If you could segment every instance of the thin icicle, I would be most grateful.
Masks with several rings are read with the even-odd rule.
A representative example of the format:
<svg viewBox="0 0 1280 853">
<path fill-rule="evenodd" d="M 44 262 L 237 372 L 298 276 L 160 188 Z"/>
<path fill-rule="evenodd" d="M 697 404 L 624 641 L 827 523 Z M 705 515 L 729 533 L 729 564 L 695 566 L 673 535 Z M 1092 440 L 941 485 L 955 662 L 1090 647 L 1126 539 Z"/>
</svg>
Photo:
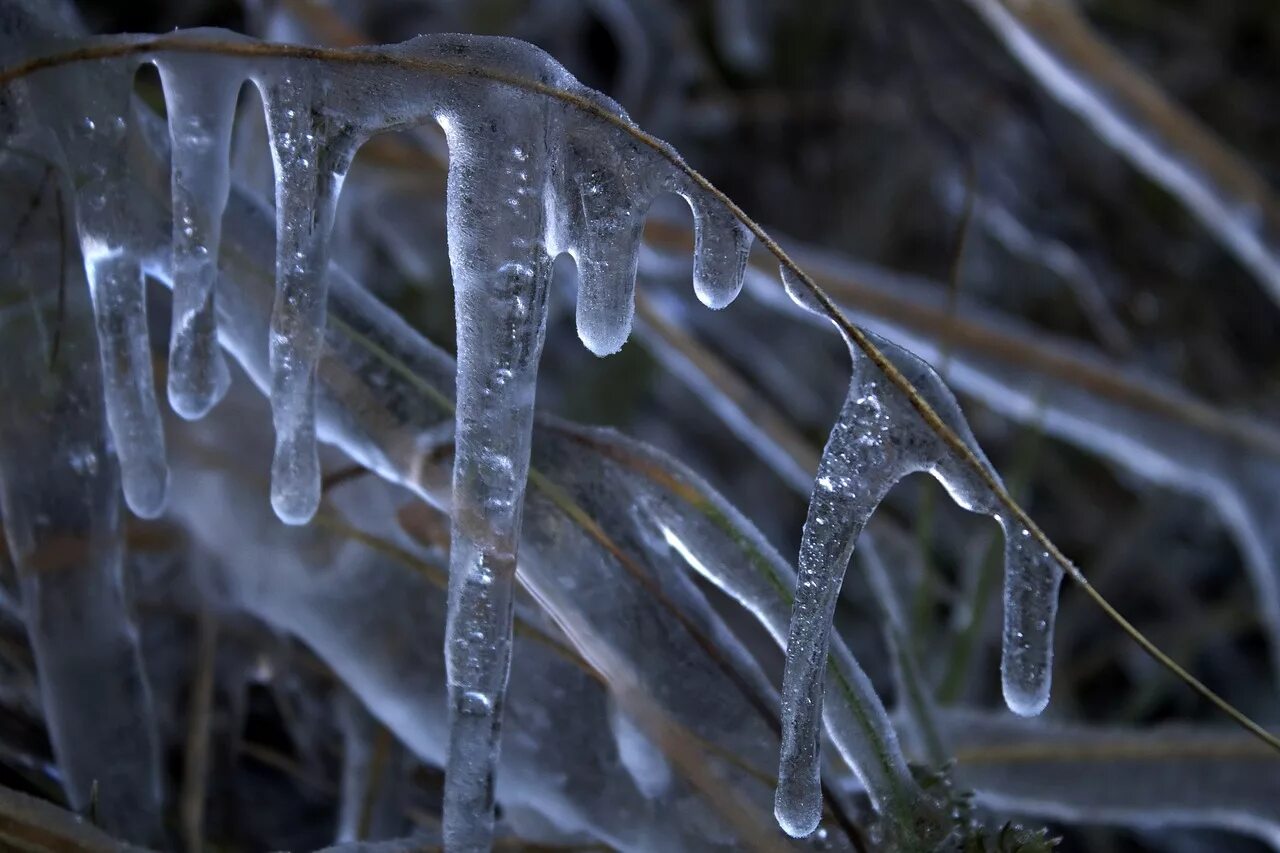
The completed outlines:
<svg viewBox="0 0 1280 853">
<path fill-rule="evenodd" d="M 734 508 L 682 466 L 654 450 L 608 434 L 610 454 L 628 462 L 607 470 L 610 481 L 618 484 L 642 516 L 652 520 L 672 549 L 693 569 L 749 610 L 780 646 L 787 646 L 791 593 L 796 582 L 790 566 Z M 947 821 L 941 804 L 918 786 L 900 749 L 896 733 L 869 679 L 838 636 L 831 637 L 831 665 L 837 685 L 821 708 L 827 731 L 844 760 L 854 771 L 891 834 L 908 849 L 925 848 L 945 837 Z M 634 473 L 650 466 L 666 471 L 673 479 L 654 480 Z M 698 511 L 689 511 L 688 494 L 697 495 Z M 598 441 L 605 441 L 605 431 L 594 431 Z"/>
<path fill-rule="evenodd" d="M 211 64 L 207 58 L 169 52 L 157 63 L 165 94 L 171 144 L 172 175 L 173 253 L 172 261 L 173 303 L 169 358 L 168 395 L 172 408 L 185 419 L 202 418 L 225 394 L 231 378 L 218 342 L 214 299 L 223 212 L 228 197 L 230 140 L 240 80 Z"/>
<path fill-rule="evenodd" d="M 880 502 L 897 481 L 919 465 L 911 455 L 901 455 L 891 432 L 892 420 L 881 400 L 879 373 L 865 358 L 855 358 L 855 373 L 848 396 L 824 450 L 803 533 L 798 566 L 798 582 L 788 641 L 782 700 L 782 738 L 775 815 L 785 831 L 796 838 L 810 834 L 820 821 L 823 798 L 819 775 L 819 743 L 823 705 L 824 677 L 833 615 L 843 577 L 859 533 Z"/>
<path fill-rule="evenodd" d="M 144 205 L 132 198 L 138 190 L 130 168 L 129 133 L 130 101 L 135 66 L 129 60 L 102 60 L 91 64 L 49 68 L 27 79 L 32 109 L 57 140 L 60 157 L 73 193 L 78 233 L 96 320 L 103 373 L 107 416 L 121 465 L 124 495 L 131 509 L 141 517 L 156 517 L 163 511 L 167 481 L 163 431 L 156 402 L 148 341 L 141 249 L 144 245 L 135 216 Z M 94 86 L 83 86 L 85 74 L 93 76 Z"/>
<path fill-rule="evenodd" d="M 877 366 L 850 340 L 853 371 L 849 393 L 824 451 L 803 532 L 798 566 L 799 580 L 789 635 L 782 698 L 783 732 L 775 812 L 782 827 L 795 837 L 809 834 L 820 816 L 819 739 L 827 652 L 835 604 L 858 534 L 890 489 L 906 475 L 920 470 L 932 473 L 961 507 L 1000 518 L 997 503 L 984 482 L 945 445 Z M 1008 707 L 1022 715 L 1038 713 L 1048 701 L 1054 611 L 1061 573 L 1022 531 L 1010 536 L 1006 526 L 1005 630 L 1002 665 Z M 989 470 L 950 391 L 927 364 L 895 344 L 866 333 Z M 794 302 L 811 311 L 822 313 L 805 285 L 784 267 L 782 279 Z"/>
<path fill-rule="evenodd" d="M 1001 667 L 1003 696 L 1009 709 L 1022 716 L 1036 716 L 1047 706 L 1049 699 L 1053 651 L 1053 626 L 1056 614 L 1058 593 L 1063 574 L 1059 566 L 1025 528 L 1002 519 L 1001 523 L 1005 538 L 1005 592 Z"/>
<path fill-rule="evenodd" d="M 277 288 L 270 329 L 271 397 L 276 440 L 272 471 L 271 502 L 279 518 L 289 524 L 308 522 L 319 505 L 320 477 L 315 425 L 315 373 L 323 345 L 326 310 L 329 239 L 341 187 L 357 144 L 352 127 L 340 123 L 331 129 L 320 107 L 325 93 L 320 79 L 303 66 L 286 66 L 280 77 L 260 82 L 276 175 L 277 246 L 276 251 Z"/>
</svg>

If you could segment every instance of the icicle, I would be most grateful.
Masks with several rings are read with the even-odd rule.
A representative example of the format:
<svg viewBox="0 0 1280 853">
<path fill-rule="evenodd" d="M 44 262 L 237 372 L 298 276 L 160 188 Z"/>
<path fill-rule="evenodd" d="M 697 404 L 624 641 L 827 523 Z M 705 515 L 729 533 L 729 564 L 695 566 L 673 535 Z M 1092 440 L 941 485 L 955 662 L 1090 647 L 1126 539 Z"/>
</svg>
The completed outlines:
<svg viewBox="0 0 1280 853">
<path fill-rule="evenodd" d="M 163 510 L 167 480 L 163 431 L 156 403 L 148 336 L 141 252 L 145 246 L 136 217 L 143 204 L 134 198 L 138 184 L 132 174 L 128 121 L 134 66 L 127 60 L 101 60 L 88 67 L 82 64 L 46 69 L 28 79 L 31 107 L 56 137 L 74 195 L 77 228 L 95 314 L 103 371 L 107 417 L 120 460 L 124 494 L 131 509 L 142 517 L 156 517 Z M 93 86 L 84 86 L 85 77 L 92 77 Z"/>
<path fill-rule="evenodd" d="M 752 239 L 752 235 L 722 202 L 700 191 L 683 193 L 694 213 L 695 225 L 695 239 L 693 277 L 695 292 L 702 304 L 714 309 L 724 308 L 733 301 L 741 290 Z"/>
<path fill-rule="evenodd" d="M 834 607 L 857 536 L 882 499 L 897 482 L 914 471 L 930 471 L 961 507 L 1001 519 L 998 505 L 985 482 L 950 450 L 876 365 L 850 340 L 853 371 L 849 393 L 824 451 L 803 532 L 798 568 L 799 578 L 787 648 L 782 701 L 783 732 L 775 813 L 783 829 L 794 836 L 804 836 L 815 828 L 820 814 L 819 743 L 825 669 Z M 1048 700 L 1053 619 L 1061 573 L 1021 529 L 1013 536 L 1006 525 L 1006 610 L 1002 668 L 1007 702 L 1012 710 L 1024 714 L 1038 713 Z M 867 334 L 994 477 L 954 398 L 931 367 L 910 353 L 875 335 Z M 802 281 L 784 267 L 781 278 L 792 300 L 808 310 L 822 314 L 816 299 Z"/>
<path fill-rule="evenodd" d="M 222 216 L 229 192 L 229 157 L 231 130 L 241 80 L 207 58 L 168 52 L 157 62 L 165 94 L 171 143 L 172 175 L 173 253 L 172 263 L 173 305 L 169 358 L 168 395 L 172 408 L 187 420 L 201 417 L 225 395 L 231 378 L 217 340 L 214 288 L 217 276 Z"/>
<path fill-rule="evenodd" d="M 276 177 L 276 265 L 277 287 L 270 332 L 271 397 L 276 437 L 271 490 L 272 505 L 281 520 L 291 524 L 307 523 L 319 505 L 320 478 L 315 426 L 315 372 L 323 346 L 326 311 L 329 238 L 341 187 L 358 143 L 354 127 L 340 122 L 331 128 L 321 106 L 325 91 L 309 69 L 299 65 L 283 67 L 282 76 L 260 80 Z"/>
<path fill-rule="evenodd" d="M 585 217 L 574 248 L 570 252 L 577 264 L 578 284 L 576 319 L 579 338 L 596 355 L 607 355 L 619 351 L 630 335 L 634 311 L 634 295 L 644 211 L 633 209 L 628 198 L 617 199 L 607 185 L 616 178 L 605 175 L 582 188 L 581 201 Z M 605 205 L 612 209 L 607 217 L 594 213 Z"/>
<path fill-rule="evenodd" d="M 892 420 L 881 398 L 883 377 L 865 358 L 855 358 L 854 377 L 847 397 L 824 451 L 803 532 L 798 567 L 798 581 L 788 640 L 782 696 L 782 737 L 775 814 L 784 831 L 797 838 L 808 835 L 819 825 L 823 799 L 819 774 L 819 744 L 823 705 L 824 677 L 833 615 L 840 588 L 858 535 L 885 495 L 899 479 L 919 467 L 918 461 L 895 442 Z"/>
<path fill-rule="evenodd" d="M 573 141 L 562 153 L 560 199 L 551 216 L 552 248 L 562 248 L 574 258 L 578 271 L 577 326 L 580 339 L 595 355 L 607 355 L 619 351 L 630 334 L 634 312 L 634 292 L 643 225 L 643 219 L 666 174 L 633 141 L 591 131 L 590 120 L 577 115 L 565 115 L 566 131 Z M 623 114 L 620 107 L 598 95 L 593 97 L 612 112 Z"/>
<path fill-rule="evenodd" d="M 1001 670 L 1003 695 L 1009 709 L 1022 716 L 1036 716 L 1047 706 L 1049 699 L 1053 650 L 1052 643 L 1058 593 L 1063 574 L 1060 567 L 1031 535 L 1029 530 L 1000 518 L 1005 538 L 1005 580 Z"/>
<path fill-rule="evenodd" d="M 449 145 L 447 235 L 455 291 L 458 352 L 456 453 L 453 478 L 452 541 L 446 647 L 451 726 L 444 801 L 444 835 L 449 850 L 487 850 L 493 833 L 493 776 L 498 754 L 501 716 L 511 657 L 512 590 L 524 489 L 528 470 L 536 373 L 545 332 L 547 291 L 553 260 L 547 249 L 546 195 L 550 164 L 543 131 L 543 111 L 515 93 L 484 88 L 467 93 L 469 102 L 439 117 Z"/>
<path fill-rule="evenodd" d="M 486 848 L 492 834 L 493 774 L 511 645 L 511 593 L 529 453 L 536 372 L 545 330 L 547 288 L 555 255 L 570 252 L 579 269 L 578 329 L 585 344 L 600 355 L 618 350 L 629 335 L 642 220 L 655 193 L 680 183 L 669 162 L 653 150 L 580 107 L 511 88 L 462 80 L 453 86 L 437 116 L 449 142 L 448 241 L 456 296 L 458 349 L 456 453 L 453 486 L 450 606 L 446 643 L 451 703 L 451 737 L 445 796 L 445 838 L 452 850 Z M 583 87 L 543 52 L 511 41 L 450 37 L 412 42 L 413 49 L 452 56 L 564 91 L 626 121 L 625 115 L 615 103 Z M 716 287 L 737 289 L 721 265 L 703 262 L 706 275 L 720 279 Z M 724 238 L 709 239 L 704 256 L 724 252 Z"/>
</svg>

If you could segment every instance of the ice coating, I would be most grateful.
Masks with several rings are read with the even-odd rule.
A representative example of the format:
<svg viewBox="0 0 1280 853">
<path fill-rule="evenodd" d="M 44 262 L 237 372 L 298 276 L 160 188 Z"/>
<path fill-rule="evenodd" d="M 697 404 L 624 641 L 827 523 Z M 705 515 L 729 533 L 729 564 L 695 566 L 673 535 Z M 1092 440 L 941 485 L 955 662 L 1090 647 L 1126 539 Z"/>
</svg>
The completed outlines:
<svg viewBox="0 0 1280 853">
<path fill-rule="evenodd" d="M 761 623 L 779 646 L 787 647 L 790 594 L 796 582 L 790 566 L 738 512 L 680 464 L 652 449 L 616 436 L 612 452 L 620 457 L 630 453 L 651 464 L 659 464 L 676 476 L 670 491 L 655 483 L 629 473 L 633 468 L 624 465 L 610 471 L 611 480 L 626 490 L 638 513 L 655 524 L 674 551 L 693 569 L 749 610 Z M 838 636 L 831 638 L 830 668 L 838 683 L 821 711 L 833 744 L 857 775 L 877 811 L 894 826 L 895 837 L 916 839 L 922 847 L 944 835 L 946 820 L 938 804 L 918 786 L 901 752 L 896 732 L 868 677 Z M 676 496 L 690 491 L 706 497 L 715 506 L 715 513 L 687 513 Z"/>
<path fill-rule="evenodd" d="M 1005 586 L 1001 670 L 1003 696 L 1009 709 L 1022 716 L 1036 716 L 1047 706 L 1049 699 L 1053 651 L 1053 625 L 1056 613 L 1058 592 L 1063 575 L 1062 570 L 1025 527 L 1001 519 L 1005 540 Z"/>
<path fill-rule="evenodd" d="M 103 374 L 107 418 L 120 462 L 123 491 L 129 507 L 141 517 L 157 517 L 164 508 L 167 479 L 163 431 L 155 398 L 148 341 L 142 259 L 138 248 L 144 244 L 130 199 L 135 190 L 128 149 L 130 102 L 135 65 L 129 60 L 108 59 L 94 62 L 95 87 L 80 85 L 84 67 L 68 66 L 48 68 L 26 80 L 31 108 L 56 141 L 59 159 L 74 199 L 77 230 L 95 317 Z"/>
<path fill-rule="evenodd" d="M 819 743 L 826 661 L 835 604 L 858 534 L 890 489 L 908 473 L 930 471 L 962 508 L 996 517 L 1006 529 L 1005 616 L 1002 656 L 1005 696 L 1010 709 L 1021 714 L 1037 714 L 1048 701 L 1053 623 L 1061 572 L 1026 531 L 1011 532 L 988 485 L 926 424 L 907 398 L 852 340 L 848 341 L 854 366 L 848 395 L 824 449 L 803 532 L 798 567 L 799 576 L 789 635 L 782 693 L 782 739 L 775 813 L 783 829 L 793 836 L 806 836 L 816 827 L 821 807 Z M 864 332 L 967 446 L 990 475 L 995 476 L 973 437 L 953 396 L 930 366 L 909 352 L 873 334 Z M 797 304 L 818 314 L 818 302 L 804 282 L 784 266 L 781 275 L 788 293 Z"/>
<path fill-rule="evenodd" d="M 229 191 L 229 146 L 240 80 L 223 73 L 209 73 L 209 59 L 180 54 L 166 54 L 157 64 L 163 85 L 170 132 L 172 169 L 173 255 L 172 260 L 173 306 L 169 356 L 168 395 L 171 406 L 182 418 L 200 418 L 225 395 L 231 377 L 217 340 L 214 292 L 221 235 L 221 222 Z"/>
<path fill-rule="evenodd" d="M 878 370 L 864 358 L 855 358 L 854 376 L 847 399 L 837 419 L 823 453 L 804 528 L 798 566 L 798 582 L 788 638 L 782 697 L 782 736 L 775 813 L 782 828 L 795 838 L 807 835 L 815 829 L 821 816 L 822 794 L 819 773 L 819 742 L 823 705 L 824 679 L 832 619 L 843 577 L 859 533 L 886 494 L 900 478 L 922 466 L 922 460 L 896 441 L 893 419 L 881 395 L 892 392 Z"/>
<path fill-rule="evenodd" d="M 276 435 L 271 502 L 278 516 L 291 524 L 309 520 L 320 498 L 315 419 L 316 362 L 323 345 L 329 234 L 343 178 L 357 143 L 368 133 L 438 120 L 448 140 L 447 231 L 457 307 L 459 353 L 450 607 L 446 642 L 452 727 L 445 805 L 445 839 L 458 850 L 487 848 L 492 833 L 493 775 L 511 646 L 511 591 L 526 476 L 538 360 L 545 331 L 546 295 L 553 258 L 567 251 L 580 267 L 580 336 L 596 353 L 616 352 L 629 334 L 642 219 L 657 192 L 678 191 L 695 209 L 695 286 L 703 302 L 720 308 L 739 291 L 749 238 L 727 207 L 686 175 L 674 151 L 638 132 L 615 103 L 583 87 L 547 55 L 520 41 L 459 36 L 422 37 L 399 47 L 349 51 L 347 63 L 317 63 L 264 51 L 216 52 L 175 42 L 202 38 L 245 45 L 244 39 L 218 30 L 165 37 L 126 58 L 101 63 L 119 78 L 118 99 L 91 103 L 89 132 L 109 135 L 66 152 L 76 168 L 100 171 L 124 189 L 103 152 L 121 164 L 132 69 L 145 60 L 159 65 L 173 106 L 174 243 L 171 264 L 176 286 L 172 394 L 175 408 L 188 418 L 203 415 L 223 391 L 212 321 L 230 103 L 244 80 L 254 81 L 263 95 L 276 178 L 276 297 L 270 331 L 270 384 Z M 155 515 L 162 507 L 166 470 L 149 363 L 138 240 L 122 225 L 110 229 L 83 213 L 78 220 L 98 316 L 111 425 L 124 467 L 125 493 L 136 512 Z M 64 98 L 50 98 L 60 113 L 43 119 L 68 135 Z M 54 80 L 62 70 L 84 69 L 70 64 L 39 72 Z"/>
<path fill-rule="evenodd" d="M 438 118 L 445 131 L 450 159 L 447 180 L 447 239 L 455 293 L 458 350 L 456 434 L 452 505 L 452 542 L 445 646 L 450 718 L 450 740 L 445 783 L 443 825 L 446 847 L 459 850 L 487 849 L 492 840 L 494 775 L 500 740 L 500 726 L 511 659 L 512 591 L 529 452 L 536 373 L 545 332 L 547 291 L 551 274 L 547 216 L 551 153 L 541 141 L 545 112 L 513 91 L 463 86 Z M 538 70 L 531 50 L 515 61 L 525 73 Z"/>
</svg>

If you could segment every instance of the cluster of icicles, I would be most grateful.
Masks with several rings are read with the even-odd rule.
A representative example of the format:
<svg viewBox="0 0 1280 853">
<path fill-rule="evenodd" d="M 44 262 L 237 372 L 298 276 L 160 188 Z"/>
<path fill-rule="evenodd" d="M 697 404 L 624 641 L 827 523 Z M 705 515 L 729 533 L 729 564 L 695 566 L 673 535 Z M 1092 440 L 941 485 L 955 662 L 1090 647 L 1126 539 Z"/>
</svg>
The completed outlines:
<svg viewBox="0 0 1280 853">
<path fill-rule="evenodd" d="M 578 270 L 577 328 L 585 345 L 601 356 L 618 350 L 629 336 L 643 217 L 656 194 L 673 191 L 687 199 L 695 219 L 694 287 L 701 302 L 714 309 L 730 304 L 741 288 L 751 235 L 721 201 L 694 182 L 673 150 L 639 137 L 618 105 L 581 85 L 545 53 L 518 41 L 450 35 L 419 38 L 398 46 L 345 51 L 323 62 L 306 50 L 268 46 L 226 31 L 201 30 L 155 38 L 117 37 L 43 46 L 46 56 L 74 47 L 79 60 L 38 64 L 11 84 L 53 145 L 74 186 L 77 226 L 97 323 L 109 423 L 121 463 L 125 496 L 134 513 L 153 518 L 164 508 L 167 474 L 163 435 L 152 380 L 142 280 L 148 266 L 130 209 L 129 122 L 133 76 L 141 63 L 155 63 L 164 84 L 171 142 L 173 319 L 167 394 L 182 417 L 200 418 L 226 393 L 229 374 L 218 344 L 215 300 L 221 221 L 229 190 L 229 144 L 239 90 L 249 80 L 261 91 L 276 174 L 277 288 L 270 329 L 271 400 L 276 436 L 270 500 L 283 522 L 305 524 L 318 507 L 320 488 L 315 411 L 316 368 L 324 342 L 329 235 L 344 175 L 358 146 L 373 134 L 435 120 L 446 133 L 450 158 L 447 187 L 448 245 L 456 296 L 458 360 L 451 572 L 446 655 L 452 723 L 445 802 L 445 834 L 450 849 L 484 849 L 492 833 L 493 777 L 510 656 L 512 592 L 529 455 L 536 373 L 544 335 L 552 263 L 561 252 L 572 255 Z M 783 741 L 776 811 L 783 829 L 798 837 L 813 831 L 820 817 L 819 746 L 827 649 L 835 603 L 857 534 L 891 486 L 914 470 L 934 473 L 962 506 L 1000 519 L 1007 541 L 1003 675 L 1006 701 L 1019 714 L 1036 714 L 1047 702 L 1058 570 L 1023 529 L 1007 523 L 984 482 L 946 447 L 871 361 L 852 345 L 854 372 L 849 395 L 825 451 L 804 530 L 783 692 Z M 982 460 L 951 394 L 927 365 L 885 341 L 877 341 L 921 393 Z M 794 300 L 814 310 L 802 283 L 783 275 Z"/>
</svg>

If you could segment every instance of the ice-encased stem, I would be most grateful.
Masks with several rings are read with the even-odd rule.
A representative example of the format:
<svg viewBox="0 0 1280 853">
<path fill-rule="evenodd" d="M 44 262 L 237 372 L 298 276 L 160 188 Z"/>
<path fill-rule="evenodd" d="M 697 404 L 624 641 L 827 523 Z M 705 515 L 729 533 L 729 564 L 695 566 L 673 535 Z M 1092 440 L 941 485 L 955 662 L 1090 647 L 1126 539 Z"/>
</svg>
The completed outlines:
<svg viewBox="0 0 1280 853">
<path fill-rule="evenodd" d="M 18 575 L 25 624 L 38 675 L 43 713 L 69 804 L 82 813 L 94 802 L 98 824 L 116 837 L 147 845 L 161 838 L 161 778 L 155 716 L 122 579 L 124 526 L 121 514 L 119 473 L 104 419 L 101 379 L 83 282 L 77 274 L 69 284 L 66 312 L 59 318 L 48 278 L 37 281 L 31 313 L 11 309 L 0 332 L 0 352 L 6 360 L 0 391 L 7 404 L 0 407 L 0 506 L 8 548 Z M 53 367 L 48 363 L 49 331 L 60 318 L 64 343 Z M 30 265 L 34 270 L 61 251 L 61 235 L 55 231 L 48 244 L 56 247 Z M 36 240 L 24 240 L 16 255 Z"/>
<path fill-rule="evenodd" d="M 232 125 L 241 80 L 199 58 L 171 52 L 157 63 L 164 89 L 171 142 L 172 177 L 173 249 L 172 263 L 173 303 L 169 358 L 168 395 L 171 406 L 181 416 L 191 420 L 202 416 L 224 396 L 231 378 L 217 339 L 214 289 L 217 276 L 222 217 L 229 191 L 229 154 Z"/>
<path fill-rule="evenodd" d="M 280 520 L 290 524 L 307 523 L 317 510 L 320 494 L 320 475 L 315 423 L 315 374 L 324 340 L 330 236 L 342 184 L 358 142 L 351 128 L 329 129 L 312 109 L 315 82 L 305 70 L 295 68 L 262 87 L 269 136 L 276 177 L 276 293 L 270 331 L 271 399 L 276 438 L 272 468 L 271 503 Z"/>
<path fill-rule="evenodd" d="M 1059 589 L 1063 575 L 1060 567 L 1025 528 L 1001 519 L 1005 540 L 1005 570 L 1001 669 L 1003 697 L 1009 709 L 1022 716 L 1038 715 L 1048 704 L 1051 684 L 1054 627 Z"/>
<path fill-rule="evenodd" d="M 493 832 L 493 790 L 503 704 L 511 657 L 512 593 L 524 493 L 528 471 L 537 366 L 545 334 L 546 302 L 552 262 L 544 243 L 548 156 L 539 133 L 517 143 L 486 117 L 470 113 L 443 117 L 451 157 L 447 180 L 448 242 L 455 293 L 458 352 L 456 438 L 452 501 L 452 541 L 446 647 L 451 729 L 444 798 L 444 838 L 450 851 L 488 850 Z M 535 108 L 522 103 L 513 107 L 517 113 Z M 518 122 L 518 114 L 498 120 Z"/>
</svg>

